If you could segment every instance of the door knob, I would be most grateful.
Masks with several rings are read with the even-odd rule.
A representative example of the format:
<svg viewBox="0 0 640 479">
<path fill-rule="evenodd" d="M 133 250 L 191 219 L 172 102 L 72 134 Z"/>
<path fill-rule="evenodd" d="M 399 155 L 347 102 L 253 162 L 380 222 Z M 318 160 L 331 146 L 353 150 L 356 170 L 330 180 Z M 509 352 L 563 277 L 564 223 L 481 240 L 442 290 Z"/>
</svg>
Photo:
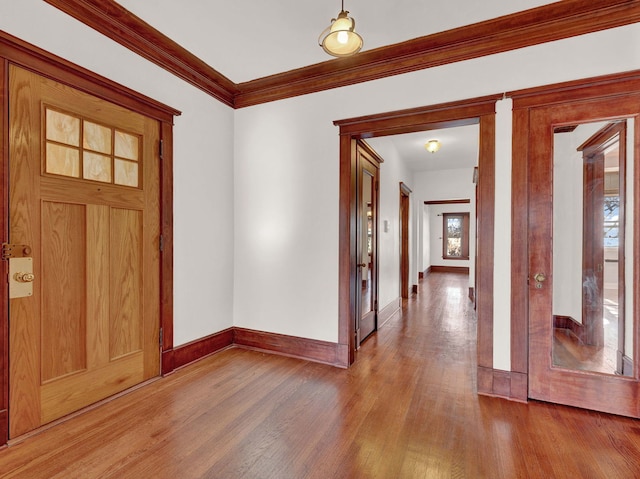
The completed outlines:
<svg viewBox="0 0 640 479">
<path fill-rule="evenodd" d="M 538 273 L 534 275 L 534 280 L 537 282 L 542 282 L 546 280 L 546 277 L 544 273 Z"/>
<path fill-rule="evenodd" d="M 366 265 L 366 263 L 360 263 L 355 265 L 357 266 L 355 267 L 365 267 Z"/>
<path fill-rule="evenodd" d="M 29 283 L 34 281 L 35 277 L 36 276 L 32 273 L 22 272 L 16 272 L 14 276 L 15 280 L 22 283 Z"/>
</svg>

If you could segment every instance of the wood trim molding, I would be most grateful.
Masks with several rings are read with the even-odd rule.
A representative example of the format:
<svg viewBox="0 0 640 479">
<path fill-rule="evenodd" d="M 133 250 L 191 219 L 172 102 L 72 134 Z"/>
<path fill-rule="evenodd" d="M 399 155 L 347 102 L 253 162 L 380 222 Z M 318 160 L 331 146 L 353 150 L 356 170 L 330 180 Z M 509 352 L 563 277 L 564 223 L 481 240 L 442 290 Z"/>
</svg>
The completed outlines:
<svg viewBox="0 0 640 479">
<path fill-rule="evenodd" d="M 527 375 L 511 371 L 496 370 L 482 367 L 478 367 L 477 380 L 478 394 L 493 397 L 498 397 L 514 401 L 523 402 L 528 402 L 528 392 Z"/>
<path fill-rule="evenodd" d="M 274 333 L 258 331 L 234 327 L 233 330 L 233 346 L 291 357 L 345 368 L 349 365 L 341 358 L 339 345 L 335 343 L 291 336 Z"/>
<path fill-rule="evenodd" d="M 191 342 L 180 346 L 172 350 L 174 369 L 178 369 L 203 358 L 207 356 L 225 349 L 233 345 L 234 332 L 234 328 L 230 328 Z"/>
<path fill-rule="evenodd" d="M 398 297 L 383 308 L 378 312 L 378 329 L 384 326 L 384 324 L 390 320 L 394 315 L 400 312 L 401 308 L 401 299 L 402 298 Z"/>
<path fill-rule="evenodd" d="M 596 98 L 602 95 L 603 90 L 607 92 L 606 96 L 614 96 L 626 94 L 637 89 L 640 84 L 640 70 L 631 71 L 582 79 L 508 92 L 504 95 L 513 99 L 513 109 L 526 109 L 581 100 L 588 98 Z"/>
<path fill-rule="evenodd" d="M 224 330 L 196 340 L 163 352 L 163 358 L 171 356 L 172 369 L 167 373 L 183 367 L 210 355 L 231 347 L 238 347 L 301 359 L 343 368 L 347 365 L 340 361 L 341 355 L 339 345 L 335 343 L 247 329 L 235 327 L 231 327 Z M 400 307 L 396 304 L 396 311 Z M 390 317 L 396 312 L 393 310 Z"/>
<path fill-rule="evenodd" d="M 479 123 L 479 117 L 490 112 L 495 113 L 495 102 L 503 97 L 501 93 L 467 100 L 448 102 L 422 107 L 394 111 L 334 121 L 335 125 L 340 127 L 340 134 L 354 136 L 355 138 L 372 137 L 393 135 L 453 127 L 473 125 Z"/>
<path fill-rule="evenodd" d="M 560 316 L 554 315 L 554 328 L 559 329 L 563 329 L 574 335 L 580 341 L 584 342 L 586 338 L 586 334 L 584 325 L 580 323 L 573 318 L 568 316 Z"/>
<path fill-rule="evenodd" d="M 449 200 L 436 200 L 424 201 L 425 206 L 426 205 L 434 205 L 455 204 L 470 204 L 470 199 L 453 199 Z"/>
<path fill-rule="evenodd" d="M 412 193 L 412 191 L 403 181 L 399 182 L 399 186 L 400 188 L 401 194 L 405 194 L 403 195 L 408 196 Z"/>
<path fill-rule="evenodd" d="M 121 106 L 154 119 L 173 124 L 173 116 L 179 116 L 181 112 L 171 107 L 70 62 L 0 30 L 0 57 L 8 60 L 12 63 L 33 71 L 43 76 L 71 86 L 76 89 Z"/>
<path fill-rule="evenodd" d="M 495 171 L 495 103 L 502 95 L 495 95 L 466 100 L 335 121 L 334 124 L 340 127 L 339 210 L 339 294 L 338 301 L 339 323 L 339 343 L 343 348 L 347 364 L 352 364 L 355 359 L 354 333 L 355 303 L 353 299 L 359 290 L 355 284 L 355 217 L 356 213 L 355 184 L 355 148 L 356 140 L 365 136 L 379 136 L 428 130 L 445 126 L 451 127 L 463 124 L 480 124 L 478 204 L 478 252 L 483 252 L 478 261 L 478 284 L 482 283 L 483 287 L 476 287 L 478 323 L 478 365 L 491 368 L 493 359 L 493 270 Z"/>
<path fill-rule="evenodd" d="M 396 44 L 366 51 L 353 57 L 336 59 L 242 83 L 236 84 L 112 0 L 44 0 L 48 3 L 202 90 L 229 106 L 240 108 L 359 83 L 480 57 L 635 23 L 640 21 L 640 2 L 625 0 L 566 0 Z"/>
<path fill-rule="evenodd" d="M 511 236 L 511 304 L 510 308 L 511 324 L 510 342 L 511 346 L 511 370 L 523 374 L 528 374 L 528 330 L 529 326 L 528 289 L 529 269 L 528 236 L 528 212 L 529 208 L 528 191 L 529 172 L 528 167 L 528 134 L 522 134 L 529 131 L 529 114 L 527 110 L 513 110 L 512 155 L 512 173 Z"/>
<path fill-rule="evenodd" d="M 112 0 L 44 0 L 48 3 L 141 56 L 212 96 L 228 106 L 233 106 L 237 88 L 234 83 L 184 48 Z"/>
<path fill-rule="evenodd" d="M 454 273 L 469 274 L 469 267 L 459 266 L 443 266 L 433 265 L 429 268 L 431 273 Z"/>
<path fill-rule="evenodd" d="M 9 132 L 8 119 L 9 115 L 8 98 L 9 83 L 8 78 L 8 61 L 0 57 L 0 107 L 1 111 L 0 118 L 0 195 L 3 199 L 0 203 L 0 237 L 3 241 L 8 239 L 8 201 L 9 181 L 8 170 Z M 8 417 L 9 397 L 9 322 L 8 281 L 0 281 L 0 448 L 6 443 L 9 437 Z M 0 273 L 4 279 L 8 276 L 8 261 L 0 261 Z"/>
<path fill-rule="evenodd" d="M 480 127 L 480 135 L 479 172 L 477 190 L 477 219 L 476 282 L 477 342 L 478 368 L 493 368 L 493 335 L 494 323 L 493 319 L 494 247 L 495 193 L 495 114 L 481 116 Z"/>
<path fill-rule="evenodd" d="M 162 248 L 160 254 L 160 298 L 161 302 L 160 307 L 161 314 L 160 323 L 162 334 L 161 373 L 165 374 L 173 370 L 175 366 L 172 353 L 165 355 L 164 351 L 172 351 L 173 343 L 174 315 L 173 317 L 174 305 L 173 258 L 173 139 L 172 126 L 166 123 L 161 123 L 161 138 L 163 142 L 162 152 L 160 196 L 162 208 L 161 213 L 161 222 Z"/>
</svg>

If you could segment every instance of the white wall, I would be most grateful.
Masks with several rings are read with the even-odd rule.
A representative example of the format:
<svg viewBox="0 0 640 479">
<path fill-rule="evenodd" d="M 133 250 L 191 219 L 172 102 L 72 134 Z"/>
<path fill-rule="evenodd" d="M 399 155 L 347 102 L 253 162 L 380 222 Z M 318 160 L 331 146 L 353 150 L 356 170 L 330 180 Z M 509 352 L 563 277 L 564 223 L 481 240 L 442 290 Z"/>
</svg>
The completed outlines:
<svg viewBox="0 0 640 479">
<path fill-rule="evenodd" d="M 375 147 L 375 151 L 384 159 L 380 169 L 380 203 L 379 262 L 379 309 L 382 309 L 400 298 L 400 219 L 399 215 L 400 201 L 400 182 L 405 183 L 411 190 L 413 186 L 413 177 L 393 146 L 386 144 Z M 384 220 L 388 221 L 389 228 L 387 232 L 384 231 Z"/>
<path fill-rule="evenodd" d="M 175 119 L 174 136 L 174 344 L 178 345 L 233 326 L 233 308 L 233 111 L 199 90 L 178 79 L 40 0 L 0 0 L 0 29 L 182 111 L 182 115 Z"/>
<path fill-rule="evenodd" d="M 475 216 L 475 201 L 476 189 L 473 180 L 473 168 L 448 170 L 424 171 L 415 173 L 414 177 L 415 185 L 415 200 L 417 205 L 424 205 L 424 201 L 429 201 L 459 199 L 470 199 L 470 204 L 428 205 L 428 215 L 417 227 L 422 231 L 422 242 L 428 244 L 429 256 L 422 258 L 423 271 L 430 266 L 454 266 L 469 267 L 469 286 L 474 288 L 475 266 L 475 233 L 476 229 Z M 448 212 L 470 212 L 469 260 L 443 260 L 442 255 L 442 235 L 443 231 L 442 214 Z"/>
<path fill-rule="evenodd" d="M 640 68 L 640 26 L 634 25 L 611 30 L 380 80 L 237 110 L 235 117 L 236 182 L 235 323 L 240 326 L 333 341 L 337 339 L 338 320 L 337 316 L 338 173 L 339 151 L 338 130 L 331 121 L 363 115 L 458 100 L 591 76 Z M 509 317 L 509 296 L 500 298 L 507 306 L 496 311 L 494 317 L 494 367 L 510 370 Z M 260 255 L 260 240 L 250 230 L 257 205 L 272 222 L 271 227 L 285 236 Z M 508 283 L 510 276 L 510 255 L 496 257 L 494 276 Z M 510 203 L 496 202 L 496 229 L 510 223 Z M 290 166 L 295 167 L 298 181 L 282 180 L 266 175 L 265 164 L 283 173 Z M 503 166 L 495 181 L 497 190 L 510 191 L 510 171 Z M 314 215 L 297 215 L 294 227 L 292 216 L 294 207 L 281 204 L 285 198 L 295 198 L 296 208 L 314 211 Z M 503 128 L 496 139 L 498 145 L 510 145 L 510 134 Z M 303 195 L 298 194 L 302 184 L 311 189 Z M 308 254 L 307 243 L 312 246 L 313 256 Z M 413 201 L 415 222 L 419 218 Z M 621 52 L 610 56 L 611 49 Z M 417 271 L 417 260 L 412 265 Z"/>
<path fill-rule="evenodd" d="M 362 115 L 465 99 L 494 93 L 640 68 L 640 25 L 633 25 L 361 84 L 233 111 L 227 108 L 39 0 L 0 0 L 0 28 L 10 33 L 183 111 L 175 126 L 175 343 L 179 344 L 234 325 L 329 341 L 337 341 L 338 251 L 338 130 L 331 121 Z M 494 367 L 509 370 L 509 335 L 495 335 Z M 494 316 L 494 331 L 509 331 L 509 311 L 497 310 Z M 496 258 L 494 273 L 497 278 L 510 278 L 509 258 Z M 496 202 L 496 221 L 510 217 L 510 203 Z M 499 166 L 507 174 L 496 175 L 497 189 L 510 187 L 510 174 Z M 499 145 L 509 140 L 498 130 L 496 140 Z"/>
<path fill-rule="evenodd" d="M 429 205 L 422 204 L 423 208 L 421 223 L 420 221 L 421 228 L 419 228 L 420 234 L 419 242 L 422 246 L 422 251 L 419 263 L 420 265 L 420 271 L 424 272 L 430 265 L 431 249 L 430 241 L 428 241 L 431 233 L 429 217 L 431 213 L 431 209 Z"/>
</svg>

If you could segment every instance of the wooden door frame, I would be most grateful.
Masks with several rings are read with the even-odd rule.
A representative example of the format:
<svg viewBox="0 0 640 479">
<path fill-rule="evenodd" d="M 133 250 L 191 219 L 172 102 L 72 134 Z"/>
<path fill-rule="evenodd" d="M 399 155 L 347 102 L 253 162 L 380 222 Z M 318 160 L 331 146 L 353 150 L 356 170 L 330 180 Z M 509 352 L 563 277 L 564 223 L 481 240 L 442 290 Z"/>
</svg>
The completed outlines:
<svg viewBox="0 0 640 479">
<path fill-rule="evenodd" d="M 8 195 L 9 109 L 8 102 L 9 80 L 9 64 L 15 65 L 146 116 L 159 122 L 162 145 L 161 152 L 160 185 L 160 225 L 163 242 L 160 257 L 160 326 L 163 333 L 161 353 L 160 373 L 167 374 L 173 370 L 173 201 L 173 117 L 182 114 L 174 109 L 21 40 L 4 32 L 0 32 L 0 100 L 3 108 L 0 117 L 0 130 L 2 137 L 0 144 L 0 214 L 0 242 L 8 239 Z M 0 281 L 0 448 L 8 441 L 9 347 L 8 287 L 7 281 Z M 6 276 L 8 272 L 8 262 L 0 260 L 0 274 Z"/>
<path fill-rule="evenodd" d="M 529 342 L 529 312 L 528 295 L 529 260 L 528 241 L 529 236 L 528 221 L 529 202 L 528 191 L 529 185 L 528 168 L 530 124 L 530 112 L 536 108 L 545 106 L 566 104 L 591 100 L 613 98 L 623 95 L 636 95 L 640 98 L 640 70 L 630 72 L 601 76 L 505 93 L 513 100 L 513 133 L 512 198 L 511 303 L 511 379 L 517 378 L 517 388 L 513 392 L 512 398 L 524 401 L 528 400 Z M 640 270 L 640 258 L 636 257 L 634 263 L 634 297 L 640 297 L 640 278 L 637 277 Z M 640 205 L 640 188 L 634 188 L 633 197 L 634 205 Z M 636 332 L 634 340 L 634 347 L 636 354 L 640 349 L 640 335 Z M 640 238 L 635 234 L 633 247 L 634 251 L 640 251 Z M 636 137 L 634 158 L 640 158 L 640 145 Z M 639 325 L 638 316 L 640 309 L 637 304 L 633 313 L 635 325 Z M 635 214 L 633 226 L 635 232 L 640 226 L 639 215 Z M 635 169 L 635 178 L 639 177 L 640 173 Z"/>
<path fill-rule="evenodd" d="M 413 191 L 405 184 L 400 181 L 399 190 L 400 245 L 400 297 L 404 299 L 409 299 L 410 281 L 409 244 L 410 199 L 410 195 Z"/>
<path fill-rule="evenodd" d="M 356 159 L 355 144 L 357 139 L 476 124 L 480 125 L 479 178 L 478 199 L 478 250 L 482 251 L 478 263 L 479 283 L 477 289 L 478 306 L 477 310 L 478 392 L 489 394 L 493 393 L 493 282 L 495 170 L 495 102 L 502 98 L 502 94 L 472 99 L 343 120 L 333 122 L 340 129 L 339 246 L 339 335 L 338 354 L 340 365 L 347 367 L 355 362 L 355 343 L 353 329 L 355 313 L 355 297 L 357 293 L 355 277 L 356 253 Z"/>
</svg>

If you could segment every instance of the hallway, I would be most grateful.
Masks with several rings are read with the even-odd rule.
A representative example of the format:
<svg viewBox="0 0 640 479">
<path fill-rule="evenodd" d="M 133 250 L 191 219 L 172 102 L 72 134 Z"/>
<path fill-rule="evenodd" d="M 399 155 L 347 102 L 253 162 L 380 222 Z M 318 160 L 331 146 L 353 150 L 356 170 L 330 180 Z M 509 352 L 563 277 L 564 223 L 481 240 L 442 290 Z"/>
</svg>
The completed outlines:
<svg viewBox="0 0 640 479">
<path fill-rule="evenodd" d="M 175 478 L 258 478 L 262 479 L 343 478 L 628 478 L 640 476 L 640 428 L 636 420 L 537 402 L 524 404 L 476 395 L 475 377 L 475 322 L 473 308 L 467 297 L 467 275 L 432 272 L 421 281 L 419 293 L 404 303 L 402 315 L 396 315 L 364 343 L 352 368 L 348 370 L 235 348 L 226 350 L 0 451 L 0 478 Z"/>
</svg>

